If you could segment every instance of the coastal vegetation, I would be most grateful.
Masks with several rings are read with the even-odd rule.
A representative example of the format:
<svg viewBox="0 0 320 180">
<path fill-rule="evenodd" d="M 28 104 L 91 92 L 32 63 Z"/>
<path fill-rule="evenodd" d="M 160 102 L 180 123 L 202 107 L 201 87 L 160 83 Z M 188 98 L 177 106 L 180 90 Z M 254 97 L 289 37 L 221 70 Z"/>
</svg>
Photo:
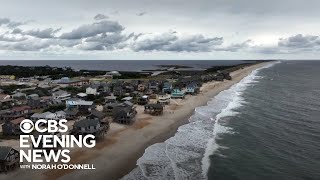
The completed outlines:
<svg viewBox="0 0 320 180">
<path fill-rule="evenodd" d="M 25 85 L 19 85 L 11 84 L 13 85 L 4 86 L 0 86 L 0 89 L 4 90 L 3 91 L 3 93 L 8 94 L 15 91 L 20 89 L 29 88 L 29 86 Z"/>
<path fill-rule="evenodd" d="M 108 72 L 106 71 L 94 70 L 81 70 L 77 71 L 72 69 L 73 68 L 67 67 L 61 68 L 61 67 L 39 66 L 14 66 L 9 65 L 5 66 L 0 66 L 0 75 L 13 75 L 17 78 L 30 77 L 38 76 L 46 76 L 54 80 L 59 79 L 63 77 L 68 77 L 70 78 L 82 76 L 84 77 L 91 76 L 95 76 L 104 75 Z M 122 76 L 116 77 L 113 78 L 115 79 L 129 79 L 144 78 L 150 75 L 150 73 L 143 73 L 131 72 L 123 71 L 125 72 L 120 72 Z M 37 77 L 40 79 L 38 80 L 43 80 L 43 78 L 41 77 Z"/>
<path fill-rule="evenodd" d="M 84 70 L 76 71 L 68 67 L 62 68 L 46 66 L 36 66 L 32 67 L 24 66 L 13 66 L 7 65 L 9 66 L 0 66 L 0 75 L 12 75 L 16 76 L 16 78 L 28 77 L 41 76 L 48 76 L 53 79 L 58 79 L 64 77 L 68 77 L 87 76 L 93 76 L 104 75 L 105 71 Z"/>
<path fill-rule="evenodd" d="M 60 104 L 58 105 L 52 105 L 47 108 L 42 111 L 44 112 L 53 112 L 62 111 L 66 108 L 65 104 Z"/>
</svg>

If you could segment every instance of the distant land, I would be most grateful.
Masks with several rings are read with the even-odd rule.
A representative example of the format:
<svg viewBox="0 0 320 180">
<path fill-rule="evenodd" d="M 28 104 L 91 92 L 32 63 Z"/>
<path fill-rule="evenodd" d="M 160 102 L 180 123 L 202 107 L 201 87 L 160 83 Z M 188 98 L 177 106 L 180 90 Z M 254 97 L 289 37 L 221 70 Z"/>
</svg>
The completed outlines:
<svg viewBox="0 0 320 180">
<path fill-rule="evenodd" d="M 187 67 L 191 67 L 188 69 L 198 69 L 202 70 L 214 66 L 227 66 L 240 64 L 247 63 L 252 63 L 257 62 L 254 60 L 247 61 L 245 60 L 227 60 L 229 61 L 221 60 L 211 60 L 213 61 L 205 60 L 190 60 L 186 61 L 180 60 L 152 60 L 148 61 L 142 60 L 135 61 L 131 60 L 124 60 L 120 61 L 114 60 L 105 60 L 107 61 L 99 60 L 39 60 L 29 60 L 25 61 L 21 60 L 0 60 L 0 66 L 6 65 L 25 66 L 39 66 L 62 67 L 70 67 L 74 70 L 99 70 L 110 71 L 114 70 L 119 71 L 133 71 L 154 70 L 173 67 L 180 67 L 178 68 Z"/>
</svg>

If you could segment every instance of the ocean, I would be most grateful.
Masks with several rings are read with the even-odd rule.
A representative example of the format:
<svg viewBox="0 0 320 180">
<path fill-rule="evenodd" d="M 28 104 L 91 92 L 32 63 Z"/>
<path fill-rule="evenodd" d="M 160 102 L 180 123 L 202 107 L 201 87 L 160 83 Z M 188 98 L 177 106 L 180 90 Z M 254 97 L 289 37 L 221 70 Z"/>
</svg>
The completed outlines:
<svg viewBox="0 0 320 180">
<path fill-rule="evenodd" d="M 209 68 L 213 66 L 219 66 L 234 65 L 244 63 L 249 63 L 255 61 L 225 60 L 216 60 L 212 61 L 200 60 L 192 60 L 188 61 L 180 60 L 120 60 L 110 60 L 106 61 L 102 60 L 55 60 L 57 61 L 51 60 L 23 60 L 25 61 L 19 60 L 0 60 L 0 66 L 5 65 L 31 66 L 45 66 L 47 65 L 53 67 L 70 67 L 75 70 L 99 70 L 110 71 L 114 70 L 119 71 L 132 71 L 153 70 L 161 68 L 157 65 L 182 65 L 191 67 L 194 69 L 204 69 Z"/>
<path fill-rule="evenodd" d="M 147 148 L 144 154 L 137 162 L 138 167 L 121 179 L 149 179 L 153 180 L 164 179 L 193 179 L 254 180 L 258 179 L 275 180 L 320 180 L 320 74 L 320 62 L 308 61 L 285 61 L 280 63 L 275 63 L 256 70 L 229 89 L 221 92 L 209 101 L 207 105 L 196 108 L 193 116 L 189 118 L 189 123 L 180 127 L 175 135 L 164 142 L 155 144 Z"/>
</svg>

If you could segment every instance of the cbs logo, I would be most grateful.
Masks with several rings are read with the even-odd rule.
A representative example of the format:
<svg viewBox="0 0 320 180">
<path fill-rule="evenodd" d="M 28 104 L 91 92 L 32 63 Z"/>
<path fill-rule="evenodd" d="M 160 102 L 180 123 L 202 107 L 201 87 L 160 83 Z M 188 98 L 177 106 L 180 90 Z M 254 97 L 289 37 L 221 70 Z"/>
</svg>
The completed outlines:
<svg viewBox="0 0 320 180">
<path fill-rule="evenodd" d="M 24 133 L 31 133 L 33 131 L 34 127 L 34 125 L 32 121 L 28 119 L 23 120 L 20 124 L 20 130 Z"/>
<path fill-rule="evenodd" d="M 61 121 L 53 120 L 46 120 L 42 119 L 38 120 L 34 123 L 34 122 L 28 119 L 24 119 L 20 124 L 20 129 L 22 132 L 27 134 L 32 132 L 34 129 L 39 132 L 42 133 L 47 132 L 51 133 L 60 132 L 67 132 L 68 128 L 68 126 L 64 124 L 68 121 L 64 119 L 59 120 Z M 45 124 L 46 124 L 45 128 L 44 128 L 41 126 Z"/>
</svg>

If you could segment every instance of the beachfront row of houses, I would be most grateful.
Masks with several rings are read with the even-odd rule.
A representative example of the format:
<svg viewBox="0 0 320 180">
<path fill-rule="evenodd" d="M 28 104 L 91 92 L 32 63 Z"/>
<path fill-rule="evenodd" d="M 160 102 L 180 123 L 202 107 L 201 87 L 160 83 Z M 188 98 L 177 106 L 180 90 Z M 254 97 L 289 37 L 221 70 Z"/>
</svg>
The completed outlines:
<svg viewBox="0 0 320 180">
<path fill-rule="evenodd" d="M 22 120 L 26 118 L 30 119 L 35 122 L 40 119 L 51 120 L 56 120 L 65 119 L 74 122 L 69 133 L 74 135 L 93 134 L 99 139 L 104 137 L 110 127 L 110 122 L 114 122 L 129 125 L 134 123 L 137 112 L 136 107 L 139 105 L 144 106 L 144 113 L 156 116 L 163 114 L 164 107 L 170 103 L 171 99 L 176 98 L 185 98 L 186 94 L 194 95 L 198 94 L 203 82 L 214 80 L 230 79 L 229 74 L 212 75 L 172 78 L 164 80 L 134 80 L 126 81 L 122 80 L 102 81 L 91 82 L 83 79 L 79 81 L 72 81 L 67 78 L 63 78 L 55 83 L 46 83 L 45 87 L 43 82 L 39 82 L 29 87 L 22 89 L 16 89 L 11 92 L 6 92 L 6 90 L 0 89 L 0 121 L 2 129 L 2 136 L 9 138 L 22 134 L 19 126 Z M 16 167 L 16 150 L 8 147 L 0 147 L 0 171 L 6 171 L 12 168 Z M 35 93 L 41 91 L 46 93 Z M 47 79 L 42 81 L 48 82 Z"/>
<path fill-rule="evenodd" d="M 97 104 L 104 106 L 103 112 L 111 116 L 115 122 L 130 124 L 134 116 L 133 104 L 143 105 L 147 105 L 150 99 L 156 99 L 158 104 L 166 105 L 170 103 L 170 98 L 184 98 L 186 94 L 195 94 L 199 93 L 202 83 L 211 80 L 231 79 L 229 74 L 219 74 L 214 76 L 210 75 L 205 76 L 183 77 L 178 77 L 175 81 L 165 80 L 155 80 L 143 81 L 139 80 L 123 81 L 117 80 L 110 82 L 97 82 L 89 83 L 83 79 L 80 81 L 72 81 L 67 78 L 63 78 L 58 82 L 64 86 L 60 86 L 55 84 L 46 88 L 51 95 L 42 96 L 38 94 L 26 94 L 23 89 L 15 90 L 11 93 L 7 94 L 0 88 L 0 123 L 20 122 L 16 120 L 22 117 L 34 119 L 58 119 L 62 117 L 69 119 L 76 119 L 81 115 L 86 115 L 96 108 Z M 75 93 L 62 89 L 69 83 L 70 87 L 78 86 L 79 82 L 85 88 L 84 92 Z M 24 89 L 29 92 L 40 87 L 34 86 Z M 53 106 L 49 112 L 41 112 Z M 55 107 L 60 107 L 63 106 L 61 110 L 55 110 Z M 99 97 L 99 103 L 95 97 Z M 122 114 L 127 114 L 127 118 Z"/>
</svg>

